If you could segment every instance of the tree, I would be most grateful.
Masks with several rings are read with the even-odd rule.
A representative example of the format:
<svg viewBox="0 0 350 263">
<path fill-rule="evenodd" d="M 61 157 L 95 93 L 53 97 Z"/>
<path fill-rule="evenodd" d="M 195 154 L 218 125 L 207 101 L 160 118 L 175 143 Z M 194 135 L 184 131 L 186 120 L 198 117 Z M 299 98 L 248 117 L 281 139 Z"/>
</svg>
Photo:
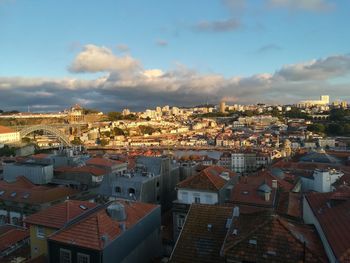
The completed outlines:
<svg viewBox="0 0 350 263">
<path fill-rule="evenodd" d="M 151 135 L 153 133 L 157 131 L 158 130 L 150 126 L 140 125 L 139 128 L 142 134 L 147 134 Z"/>
<path fill-rule="evenodd" d="M 102 139 L 100 142 L 101 146 L 103 147 L 108 145 L 109 143 L 109 141 L 105 139 Z"/>
<path fill-rule="evenodd" d="M 74 145 L 82 145 L 83 143 L 79 137 L 75 137 L 74 140 L 73 140 L 70 142 Z"/>
<path fill-rule="evenodd" d="M 117 127 L 116 126 L 113 130 L 115 136 L 124 136 L 125 134 L 125 133 L 121 128 Z"/>
<path fill-rule="evenodd" d="M 322 124 L 318 123 L 314 123 L 314 124 L 309 125 L 307 129 L 310 131 L 318 133 L 324 133 L 326 129 L 326 127 Z"/>
<path fill-rule="evenodd" d="M 344 129 L 343 126 L 337 123 L 331 123 L 327 126 L 326 130 L 328 134 L 335 135 L 341 135 L 344 133 Z"/>
<path fill-rule="evenodd" d="M 109 131 L 103 131 L 105 132 L 101 132 L 102 136 L 106 137 L 110 137 L 111 136 L 111 132 Z"/>
<path fill-rule="evenodd" d="M 123 116 L 122 115 L 120 112 L 109 112 L 107 115 L 109 120 L 112 121 L 121 120 Z"/>
</svg>

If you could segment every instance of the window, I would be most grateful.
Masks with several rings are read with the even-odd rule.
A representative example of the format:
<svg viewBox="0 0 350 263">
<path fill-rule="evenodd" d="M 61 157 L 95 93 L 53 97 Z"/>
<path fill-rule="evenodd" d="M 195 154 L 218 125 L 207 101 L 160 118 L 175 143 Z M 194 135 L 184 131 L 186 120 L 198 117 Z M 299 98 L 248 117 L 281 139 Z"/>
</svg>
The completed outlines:
<svg viewBox="0 0 350 263">
<path fill-rule="evenodd" d="M 130 188 L 128 189 L 129 195 L 131 194 L 134 194 L 135 196 L 135 189 L 133 188 Z"/>
<path fill-rule="evenodd" d="M 181 195 L 181 199 L 183 203 L 188 203 L 188 193 L 186 192 L 182 192 Z"/>
<path fill-rule="evenodd" d="M 66 249 L 62 249 L 61 247 L 60 252 L 60 261 L 58 262 L 63 263 L 69 263 L 73 262 L 71 260 L 71 251 Z"/>
<path fill-rule="evenodd" d="M 117 186 L 115 188 L 115 192 L 117 193 L 121 193 L 121 187 Z"/>
<path fill-rule="evenodd" d="M 37 226 L 36 229 L 36 233 L 38 238 L 44 238 L 45 236 L 45 229 L 43 227 L 39 226 Z"/>
<path fill-rule="evenodd" d="M 181 214 L 180 214 L 178 215 L 177 216 L 177 227 L 180 231 L 181 230 L 184 224 L 185 220 L 185 215 Z"/>
<path fill-rule="evenodd" d="M 200 203 L 200 194 L 193 194 L 193 197 L 194 203 Z"/>
<path fill-rule="evenodd" d="M 86 254 L 81 253 L 77 253 L 77 262 L 80 263 L 90 263 L 90 256 Z"/>
<path fill-rule="evenodd" d="M 211 195 L 207 194 L 209 195 L 205 195 L 206 203 L 207 204 L 212 204 L 213 203 L 213 199 Z"/>
</svg>

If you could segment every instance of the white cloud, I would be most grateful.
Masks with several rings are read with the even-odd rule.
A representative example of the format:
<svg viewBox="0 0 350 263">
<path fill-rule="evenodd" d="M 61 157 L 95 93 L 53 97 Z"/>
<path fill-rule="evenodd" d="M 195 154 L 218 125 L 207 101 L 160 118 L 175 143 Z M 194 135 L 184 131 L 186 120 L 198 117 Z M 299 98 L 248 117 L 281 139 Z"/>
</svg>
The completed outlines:
<svg viewBox="0 0 350 263">
<path fill-rule="evenodd" d="M 85 46 L 82 52 L 80 52 L 68 69 L 72 72 L 88 72 L 92 73 L 99 72 L 130 72 L 134 71 L 139 68 L 140 64 L 138 61 L 127 55 L 121 56 L 114 55 L 111 50 L 105 47 L 99 47 L 91 44 Z"/>
<path fill-rule="evenodd" d="M 335 6 L 330 2 L 332 1 L 322 0 L 267 0 L 268 5 L 272 7 L 279 8 L 287 8 L 293 10 L 298 10 L 315 11 L 317 12 L 322 11 L 326 11 L 331 9 Z"/>
<path fill-rule="evenodd" d="M 120 66 L 120 59 L 109 50 L 102 47 L 88 45 L 74 58 L 73 65 L 79 60 L 79 72 L 87 72 L 106 71 L 106 75 L 92 80 L 84 80 L 77 78 L 65 78 L 61 79 L 39 78 L 0 77 L 0 90 L 1 96 L 8 99 L 2 101 L 2 107 L 19 109 L 28 105 L 57 105 L 57 109 L 60 110 L 79 101 L 85 106 L 97 108 L 104 110 L 115 110 L 126 106 L 137 108 L 149 107 L 166 104 L 175 105 L 192 105 L 206 102 L 217 103 L 222 97 L 231 102 L 242 103 L 271 102 L 292 103 L 304 98 L 318 96 L 321 92 L 350 101 L 347 82 L 337 85 L 328 80 L 348 75 L 350 71 L 350 59 L 349 55 L 330 56 L 325 58 L 291 65 L 285 65 L 274 73 L 261 73 L 246 77 L 234 76 L 227 78 L 219 74 L 205 74 L 178 64 L 174 69 L 166 71 L 159 69 L 144 69 L 139 61 L 136 66 Z M 129 56 L 130 61 L 138 61 L 134 58 Z"/>
</svg>

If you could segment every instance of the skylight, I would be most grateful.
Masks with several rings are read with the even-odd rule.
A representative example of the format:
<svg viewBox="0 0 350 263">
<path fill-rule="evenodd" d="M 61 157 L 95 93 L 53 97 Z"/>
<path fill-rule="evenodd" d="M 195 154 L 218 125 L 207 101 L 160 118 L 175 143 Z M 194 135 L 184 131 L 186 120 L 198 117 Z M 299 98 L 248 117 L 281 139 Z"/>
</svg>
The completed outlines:
<svg viewBox="0 0 350 263">
<path fill-rule="evenodd" d="M 88 208 L 86 206 L 82 205 L 78 206 L 83 210 L 87 210 Z"/>
<path fill-rule="evenodd" d="M 14 197 L 18 194 L 16 192 L 12 192 L 11 195 L 11 197 Z"/>
<path fill-rule="evenodd" d="M 4 194 L 6 192 L 3 190 L 0 191 L 0 196 Z"/>
</svg>

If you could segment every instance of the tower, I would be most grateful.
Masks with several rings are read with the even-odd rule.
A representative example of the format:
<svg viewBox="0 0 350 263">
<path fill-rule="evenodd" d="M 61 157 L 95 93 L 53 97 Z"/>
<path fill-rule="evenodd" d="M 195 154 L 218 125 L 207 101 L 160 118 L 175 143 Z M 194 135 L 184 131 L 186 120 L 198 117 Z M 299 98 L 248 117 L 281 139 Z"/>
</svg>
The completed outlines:
<svg viewBox="0 0 350 263">
<path fill-rule="evenodd" d="M 225 101 L 221 101 L 220 104 L 220 105 L 219 109 L 221 113 L 225 113 L 226 107 Z"/>
</svg>

